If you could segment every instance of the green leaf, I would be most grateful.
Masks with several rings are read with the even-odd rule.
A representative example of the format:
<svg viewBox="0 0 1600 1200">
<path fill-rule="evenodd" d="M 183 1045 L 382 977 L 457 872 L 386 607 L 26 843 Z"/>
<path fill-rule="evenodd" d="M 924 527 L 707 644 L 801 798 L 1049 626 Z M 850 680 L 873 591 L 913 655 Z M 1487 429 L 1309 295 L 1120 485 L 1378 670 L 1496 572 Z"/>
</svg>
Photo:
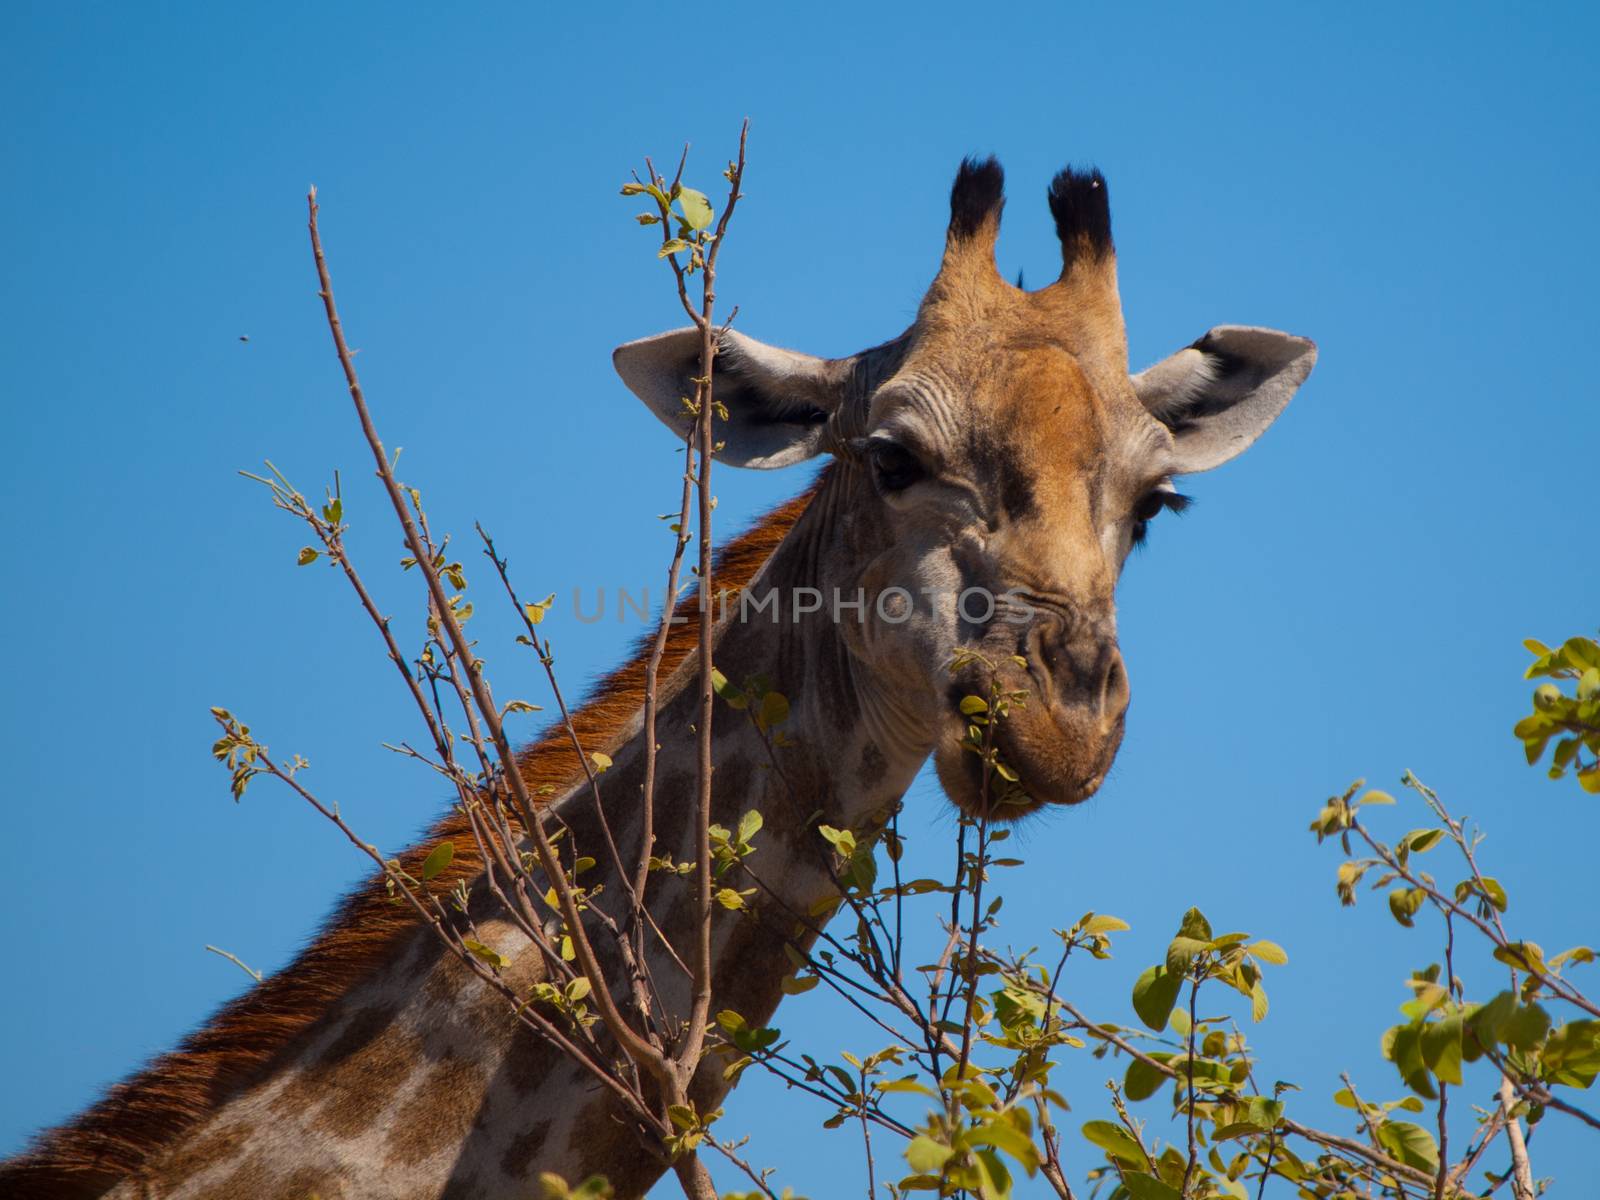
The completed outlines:
<svg viewBox="0 0 1600 1200">
<path fill-rule="evenodd" d="M 1386 792 L 1374 789 L 1370 790 L 1360 797 L 1358 804 L 1363 805 L 1394 805 L 1396 801 L 1392 795 Z"/>
<path fill-rule="evenodd" d="M 684 215 L 684 220 L 690 229 L 698 231 L 710 227 L 714 217 L 713 209 L 704 193 L 688 187 L 680 187 L 678 200 Z"/>
<path fill-rule="evenodd" d="M 763 825 L 763 819 L 759 811 L 749 810 L 741 818 L 737 833 L 738 841 L 747 845 Z"/>
<path fill-rule="evenodd" d="M 1375 1135 L 1380 1144 L 1396 1159 L 1406 1165 L 1431 1173 L 1438 1170 L 1438 1149 L 1432 1134 L 1424 1128 L 1411 1122 L 1391 1121 L 1377 1127 Z"/>
<path fill-rule="evenodd" d="M 918 1135 L 908 1143 L 904 1152 L 907 1163 L 916 1172 L 938 1172 L 954 1154 L 954 1150 L 950 1147 L 936 1142 L 924 1135 Z"/>
<path fill-rule="evenodd" d="M 1400 845 L 1415 853 L 1421 853 L 1430 850 L 1444 838 L 1445 834 L 1443 830 L 1438 828 L 1421 828 L 1410 832 L 1402 839 Z"/>
<path fill-rule="evenodd" d="M 847 857 L 853 854 L 856 848 L 856 842 L 852 833 L 847 830 L 841 830 L 822 823 L 818 827 L 818 833 L 842 855 Z"/>
<path fill-rule="evenodd" d="M 1600 1073 L 1600 1020 L 1575 1020 L 1555 1030 L 1549 1035 L 1541 1055 L 1541 1075 L 1550 1082 L 1578 1088 L 1589 1088 Z"/>
<path fill-rule="evenodd" d="M 1503 886 L 1493 877 L 1483 875 L 1480 889 L 1492 907 L 1503 914 L 1508 909 L 1508 896 Z"/>
<path fill-rule="evenodd" d="M 1460 1014 L 1453 1014 L 1438 1021 L 1424 1025 L 1420 1037 L 1420 1048 L 1423 1060 L 1441 1082 L 1460 1085 L 1463 1081 L 1461 1073 L 1463 1022 Z"/>
<path fill-rule="evenodd" d="M 1082 1127 L 1082 1135 L 1090 1142 L 1117 1160 L 1142 1165 L 1146 1164 L 1146 1157 L 1136 1141 L 1119 1125 L 1109 1121 L 1098 1120 L 1085 1123 Z"/>
<path fill-rule="evenodd" d="M 512 965 L 511 960 L 479 942 L 469 938 L 464 938 L 462 944 L 472 955 L 490 966 L 503 969 Z"/>
<path fill-rule="evenodd" d="M 1531 1051 L 1544 1039 L 1551 1026 L 1551 1020 L 1545 1009 L 1537 1004 L 1522 1005 L 1505 1021 L 1500 1031 L 1500 1039 L 1507 1045 L 1516 1050 Z"/>
<path fill-rule="evenodd" d="M 320 556 L 320 552 L 308 546 L 301 549 L 298 555 L 297 561 L 297 565 L 302 566 L 308 565 L 316 561 Z"/>
<path fill-rule="evenodd" d="M 1211 948 L 1210 941 L 1179 935 L 1172 940 L 1166 952 L 1166 968 L 1169 973 L 1176 976 L 1182 976 L 1187 973 L 1195 958 Z"/>
<path fill-rule="evenodd" d="M 1140 975 L 1133 988 L 1132 1003 L 1136 1013 L 1144 1024 L 1158 1032 L 1165 1029 L 1183 983 L 1183 977 L 1169 972 L 1164 965 L 1149 967 Z"/>
<path fill-rule="evenodd" d="M 1082 927 L 1082 931 L 1089 934 L 1097 934 L 1130 930 L 1131 926 L 1120 918 L 1104 914 L 1096 914 L 1087 918 Z"/>
<path fill-rule="evenodd" d="M 1249 1099 L 1249 1120 L 1265 1131 L 1272 1129 L 1283 1116 L 1285 1108 L 1283 1101 L 1255 1095 Z"/>
<path fill-rule="evenodd" d="M 1179 935 L 1209 942 L 1213 935 L 1210 924 L 1198 908 L 1192 907 L 1185 912 L 1180 925 Z"/>
<path fill-rule="evenodd" d="M 1386 1032 L 1382 1040 L 1383 1055 L 1394 1063 L 1406 1085 L 1426 1099 L 1437 1099 L 1437 1094 L 1431 1075 L 1421 1053 L 1419 1026 L 1412 1024 L 1394 1026 Z"/>
<path fill-rule="evenodd" d="M 448 868 L 454 858 L 454 847 L 452 841 L 441 841 L 426 857 L 421 868 L 421 876 L 424 881 L 430 881 Z"/>
<path fill-rule="evenodd" d="M 1575 964 L 1592 963 L 1596 961 L 1596 954 L 1592 948 L 1585 946 L 1577 946 L 1565 951 L 1561 952 L 1549 959 L 1549 965 L 1553 968 L 1558 968 L 1569 961 Z"/>
<path fill-rule="evenodd" d="M 763 729 L 772 729 L 784 723 L 789 718 L 790 706 L 786 697 L 781 693 L 769 691 L 762 697 L 759 722 Z"/>
<path fill-rule="evenodd" d="M 898 863 L 902 857 L 904 849 L 904 839 L 893 829 L 884 829 L 884 842 L 887 855 L 891 862 Z"/>
<path fill-rule="evenodd" d="M 1003 1119 L 998 1119 L 972 1129 L 964 1137 L 968 1145 L 987 1145 L 1003 1151 L 1014 1159 L 1032 1176 L 1040 1162 L 1038 1150 L 1029 1136 Z"/>
<path fill-rule="evenodd" d="M 988 712 L 990 707 L 984 698 L 974 695 L 967 695 L 962 698 L 959 704 L 959 711 L 964 715 L 971 716 Z"/>
<path fill-rule="evenodd" d="M 1138 1059 L 1130 1061 L 1124 1080 L 1124 1094 L 1129 1101 L 1141 1101 L 1155 1094 L 1171 1077 L 1145 1061 Z"/>
<path fill-rule="evenodd" d="M 1560 652 L 1561 656 L 1573 669 L 1581 671 L 1591 667 L 1600 669 L 1600 644 L 1587 638 L 1575 637 L 1564 642 Z"/>
<path fill-rule="evenodd" d="M 589 754 L 594 768 L 597 773 L 602 773 L 609 769 L 613 764 L 613 760 L 607 755 L 601 752 L 596 751 Z"/>
<path fill-rule="evenodd" d="M 937 1099 L 938 1093 L 924 1084 L 918 1082 L 915 1076 L 909 1076 L 901 1079 L 884 1082 L 877 1085 L 878 1090 L 883 1093 L 914 1093 Z"/>
<path fill-rule="evenodd" d="M 713 667 L 711 677 L 713 691 L 735 710 L 744 710 L 748 705 L 749 699 L 743 690 L 733 685 L 721 671 Z"/>
<path fill-rule="evenodd" d="M 1275 965 L 1285 965 L 1288 961 L 1288 956 L 1285 950 L 1275 942 L 1264 940 L 1251 943 L 1246 949 L 1252 956 L 1261 961 Z"/>
<path fill-rule="evenodd" d="M 1124 1187 L 1133 1200 L 1182 1200 L 1179 1191 L 1159 1178 L 1148 1174 L 1133 1172 L 1124 1172 L 1122 1179 Z"/>
<path fill-rule="evenodd" d="M 1518 969 L 1525 970 L 1531 969 L 1542 974 L 1546 972 L 1547 967 L 1544 961 L 1542 949 L 1536 942 L 1513 942 L 1497 948 L 1493 951 L 1493 956 L 1496 960 Z"/>
<path fill-rule="evenodd" d="M 1504 1024 L 1514 1012 L 1517 1005 L 1516 995 L 1509 991 L 1502 991 L 1491 1000 L 1470 1013 L 1465 1020 L 1466 1031 L 1471 1034 L 1474 1044 L 1471 1049 L 1470 1059 L 1475 1060 L 1483 1050 L 1492 1048 L 1499 1043 Z"/>
<path fill-rule="evenodd" d="M 586 976 L 579 975 L 566 985 L 565 993 L 568 1001 L 575 1003 L 587 997 L 592 992 L 592 984 Z"/>
<path fill-rule="evenodd" d="M 979 1173 L 979 1195 L 982 1200 L 1010 1200 L 1012 1181 L 1009 1170 L 992 1150 L 977 1150 L 971 1155 Z"/>
<path fill-rule="evenodd" d="M 1252 1007 L 1252 1020 L 1258 1023 L 1266 1017 L 1269 1007 L 1268 998 L 1259 979 L 1256 979 L 1251 988 L 1250 995 Z"/>
<path fill-rule="evenodd" d="M 1239 1121 L 1220 1126 L 1215 1129 L 1211 1135 L 1213 1142 L 1221 1142 L 1243 1136 L 1255 1136 L 1265 1132 L 1261 1127 L 1250 1121 Z"/>
<path fill-rule="evenodd" d="M 1401 887 L 1392 890 L 1388 896 L 1388 903 L 1391 913 L 1397 922 L 1408 929 L 1414 926 L 1413 918 L 1426 898 L 1426 894 L 1421 888 Z"/>
</svg>

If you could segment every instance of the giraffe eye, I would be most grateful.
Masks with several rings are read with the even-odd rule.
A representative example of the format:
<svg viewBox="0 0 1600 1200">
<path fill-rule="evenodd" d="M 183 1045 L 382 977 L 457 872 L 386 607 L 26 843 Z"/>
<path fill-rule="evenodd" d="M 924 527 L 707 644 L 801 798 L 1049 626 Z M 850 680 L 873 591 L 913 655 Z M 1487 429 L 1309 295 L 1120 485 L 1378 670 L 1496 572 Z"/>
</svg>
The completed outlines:
<svg viewBox="0 0 1600 1200">
<path fill-rule="evenodd" d="M 1133 514 L 1135 522 L 1142 524 L 1154 519 L 1162 511 L 1165 506 L 1162 493 L 1158 491 L 1151 491 L 1141 498 L 1135 506 Z"/>
<path fill-rule="evenodd" d="M 887 493 L 900 492 L 925 477 L 926 473 L 920 461 L 909 451 L 897 443 L 883 438 L 870 440 L 867 447 L 867 453 L 874 479 L 880 489 Z"/>
<path fill-rule="evenodd" d="M 1180 514 L 1192 503 L 1191 498 L 1166 488 L 1156 488 L 1145 494 L 1134 506 L 1132 514 L 1133 522 L 1132 543 L 1138 545 L 1145 541 L 1148 530 L 1148 523 L 1165 510 Z"/>
</svg>

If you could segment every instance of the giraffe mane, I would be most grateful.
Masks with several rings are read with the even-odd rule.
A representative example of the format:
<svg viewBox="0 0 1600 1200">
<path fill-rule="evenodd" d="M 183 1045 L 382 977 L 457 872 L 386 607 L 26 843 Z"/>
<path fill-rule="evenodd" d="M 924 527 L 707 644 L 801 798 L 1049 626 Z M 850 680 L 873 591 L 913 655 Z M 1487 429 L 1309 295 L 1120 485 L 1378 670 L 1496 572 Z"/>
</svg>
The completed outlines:
<svg viewBox="0 0 1600 1200">
<path fill-rule="evenodd" d="M 374 875 L 345 897 L 314 939 L 288 965 L 227 1004 L 174 1049 L 107 1090 L 100 1100 L 65 1124 L 41 1133 L 24 1153 L 0 1164 L 0 1191 L 19 1200 L 83 1200 L 100 1195 L 139 1170 L 228 1100 L 251 1087 L 336 1000 L 382 965 L 420 924 L 410 906 L 390 903 L 381 875 Z M 643 704 L 645 671 L 653 632 L 643 635 L 629 660 L 606 676 L 572 717 L 580 742 L 587 747 L 610 746 Z M 820 477 L 812 487 L 769 512 L 719 552 L 715 578 L 719 586 L 737 590 L 747 586 L 790 531 L 823 483 Z M 565 729 L 558 724 L 519 752 L 519 768 L 531 791 L 548 784 L 559 795 L 582 777 Z M 473 879 L 485 866 L 465 818 L 453 807 L 415 844 L 398 856 L 403 869 L 416 877 L 428 852 L 440 839 L 453 839 L 457 852 L 443 880 Z M 672 625 L 658 677 L 665 679 L 696 648 L 697 622 L 689 619 Z M 678 605 L 680 614 L 693 617 L 697 601 L 691 596 Z"/>
</svg>

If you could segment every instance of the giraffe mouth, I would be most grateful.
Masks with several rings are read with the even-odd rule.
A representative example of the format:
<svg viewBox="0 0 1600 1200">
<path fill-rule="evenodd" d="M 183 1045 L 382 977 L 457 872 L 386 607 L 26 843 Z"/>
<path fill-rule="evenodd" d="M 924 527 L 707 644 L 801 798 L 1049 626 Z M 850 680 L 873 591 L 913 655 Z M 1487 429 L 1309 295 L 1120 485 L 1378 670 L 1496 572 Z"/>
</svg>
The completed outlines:
<svg viewBox="0 0 1600 1200">
<path fill-rule="evenodd" d="M 934 757 L 940 782 L 950 800 L 967 816 L 1001 822 L 1016 820 L 1046 807 L 1077 805 L 1087 800 L 1102 786 L 1112 766 L 1124 732 L 1124 719 L 1120 714 L 1110 728 L 1085 737 L 1088 730 L 1065 728 L 1045 714 L 1038 714 L 1027 729 L 1016 725 L 999 729 L 994 744 L 1000 759 L 1017 778 L 1012 782 L 993 769 L 986 770 L 981 756 L 960 745 L 960 738 L 943 740 Z"/>
</svg>

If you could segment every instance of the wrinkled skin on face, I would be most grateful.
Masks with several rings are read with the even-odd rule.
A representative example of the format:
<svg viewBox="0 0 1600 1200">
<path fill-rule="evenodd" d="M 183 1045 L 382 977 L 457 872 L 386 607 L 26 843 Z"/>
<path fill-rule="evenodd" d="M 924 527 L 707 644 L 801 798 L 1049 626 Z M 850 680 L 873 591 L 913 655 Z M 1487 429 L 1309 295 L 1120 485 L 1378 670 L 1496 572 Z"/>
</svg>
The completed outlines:
<svg viewBox="0 0 1600 1200">
<path fill-rule="evenodd" d="M 1129 690 L 1116 640 L 1114 586 L 1132 537 L 1134 504 L 1161 481 L 1111 467 L 1122 460 L 1120 441 L 1155 437 L 1160 426 L 1136 404 L 1122 412 L 1100 401 L 1069 352 L 1045 343 L 1007 351 L 963 329 L 916 345 L 904 365 L 873 397 L 863 455 L 892 537 L 890 548 L 867 565 L 866 592 L 898 584 L 919 599 L 911 619 L 892 625 L 874 608 L 864 650 L 890 671 L 896 662 L 937 665 L 922 678 L 938 711 L 936 761 L 945 790 L 962 807 L 1018 816 L 1040 803 L 1076 803 L 1098 788 L 1120 743 Z M 959 706 L 965 696 L 990 697 L 992 688 L 1019 694 L 992 730 L 998 757 L 1021 781 L 1026 800 L 991 776 L 986 789 L 983 757 L 964 747 L 971 723 Z M 1002 789 L 1013 802 L 993 805 Z"/>
<path fill-rule="evenodd" d="M 954 185 L 943 262 L 911 328 L 893 341 L 847 359 L 821 360 L 728 333 L 721 342 L 715 387 L 730 414 L 720 461 L 769 468 L 830 452 L 860 479 L 849 493 L 849 523 L 879 536 L 840 539 L 830 573 L 867 597 L 865 618 L 843 629 L 850 650 L 932 748 L 942 786 L 961 809 L 1002 819 L 1085 799 L 1101 786 L 1121 741 L 1131 690 L 1117 641 L 1114 590 L 1123 562 L 1151 518 L 1181 504 L 1174 477 L 1216 466 L 1245 450 L 1280 412 L 1316 361 L 1312 342 L 1275 331 L 1223 326 L 1137 376 L 1129 373 L 1105 185 L 1098 172 L 1061 172 L 1048 193 L 1064 258 L 1061 276 L 1045 289 L 1029 292 L 1002 280 L 992 256 L 1003 200 L 999 166 L 966 162 Z M 674 428 L 697 361 L 698 334 L 686 329 L 625 345 L 616 352 L 617 368 L 636 393 Z M 1005 702 L 1005 717 L 987 726 L 972 720 L 973 696 Z"/>
</svg>

